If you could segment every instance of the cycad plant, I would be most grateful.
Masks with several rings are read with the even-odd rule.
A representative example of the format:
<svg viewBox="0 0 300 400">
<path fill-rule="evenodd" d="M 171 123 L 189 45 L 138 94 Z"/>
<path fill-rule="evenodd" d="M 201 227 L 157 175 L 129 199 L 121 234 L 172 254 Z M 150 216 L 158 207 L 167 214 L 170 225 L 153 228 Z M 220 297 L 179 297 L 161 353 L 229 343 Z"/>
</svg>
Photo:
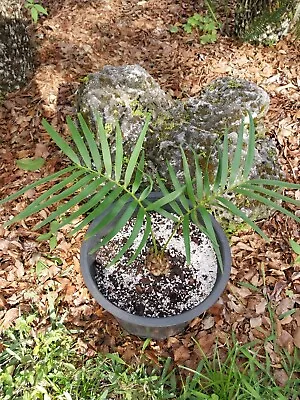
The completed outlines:
<svg viewBox="0 0 300 400">
<path fill-rule="evenodd" d="M 221 266 L 221 259 L 218 244 L 209 211 L 213 207 L 220 207 L 241 218 L 263 237 L 267 239 L 263 231 L 240 209 L 231 200 L 232 194 L 260 202 L 291 217 L 300 222 L 299 218 L 279 204 L 282 201 L 299 205 L 299 201 L 282 194 L 282 188 L 299 189 L 300 185 L 277 180 L 257 179 L 248 179 L 253 164 L 255 151 L 255 128 L 253 119 L 249 113 L 249 134 L 246 152 L 244 148 L 244 120 L 240 125 L 236 147 L 233 158 L 229 161 L 228 150 L 228 133 L 224 134 L 222 146 L 219 150 L 218 168 L 213 181 L 209 179 L 208 169 L 201 168 L 198 155 L 191 149 L 194 177 L 184 151 L 181 147 L 183 177 L 182 181 L 177 178 L 174 168 L 167 162 L 171 185 L 167 185 L 158 173 L 152 176 L 145 172 L 146 156 L 143 149 L 143 145 L 149 126 L 151 116 L 147 115 L 144 126 L 129 157 L 124 157 L 123 141 L 119 123 L 115 124 L 115 140 L 109 139 L 101 118 L 97 119 L 97 132 L 92 132 L 82 116 L 78 114 L 78 126 L 68 117 L 67 122 L 72 138 L 71 147 L 47 121 L 43 119 L 43 126 L 57 145 L 70 160 L 71 165 L 49 176 L 40 179 L 0 202 L 0 204 L 16 199 L 30 189 L 52 181 L 54 185 L 35 200 L 20 213 L 4 225 L 8 226 L 44 209 L 56 207 L 49 216 L 34 227 L 35 231 L 50 223 L 50 232 L 41 235 L 39 239 L 47 239 L 65 225 L 69 224 L 82 217 L 69 234 L 74 234 L 91 222 L 100 214 L 104 215 L 100 223 L 88 234 L 92 236 L 107 226 L 112 225 L 98 244 L 98 248 L 104 246 L 117 235 L 130 219 L 135 218 L 132 230 L 126 243 L 110 263 L 116 263 L 134 243 L 142 227 L 144 227 L 142 238 L 130 260 L 135 260 L 145 246 L 148 239 L 152 241 L 151 255 L 161 264 L 164 259 L 166 247 L 178 228 L 181 227 L 186 251 L 186 262 L 190 264 L 190 222 L 196 224 L 199 229 L 210 238 Z M 152 215 L 153 211 L 174 221 L 174 230 L 165 244 L 157 243 L 152 227 Z M 150 203 L 148 197 L 155 187 L 163 193 L 160 199 Z M 167 204 L 173 212 L 165 210 Z"/>
</svg>

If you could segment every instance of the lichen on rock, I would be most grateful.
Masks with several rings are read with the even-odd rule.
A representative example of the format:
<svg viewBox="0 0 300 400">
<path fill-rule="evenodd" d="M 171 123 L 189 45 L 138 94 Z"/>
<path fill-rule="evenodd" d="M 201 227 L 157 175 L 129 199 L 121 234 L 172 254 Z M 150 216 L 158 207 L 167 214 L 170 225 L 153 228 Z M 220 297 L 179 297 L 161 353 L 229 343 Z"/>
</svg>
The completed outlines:
<svg viewBox="0 0 300 400">
<path fill-rule="evenodd" d="M 90 126 L 94 129 L 97 113 L 102 116 L 105 124 L 112 127 L 116 119 L 119 120 L 124 140 L 125 151 L 129 153 L 133 148 L 143 125 L 146 113 L 151 112 L 152 118 L 145 142 L 146 164 L 149 172 L 155 173 L 157 170 L 164 178 L 168 179 L 166 160 L 173 166 L 180 180 L 182 173 L 180 145 L 185 150 L 188 158 L 193 148 L 201 157 L 202 167 L 208 162 L 208 169 L 212 179 L 216 172 L 218 157 L 218 146 L 222 144 L 222 138 L 226 128 L 229 139 L 229 158 L 232 158 L 236 145 L 241 118 L 244 118 L 245 124 L 244 139 L 247 143 L 247 125 L 249 121 L 247 111 L 250 111 L 255 119 L 258 139 L 255 154 L 255 161 L 250 175 L 254 178 L 278 179 L 281 174 L 274 142 L 265 135 L 262 119 L 269 107 L 269 95 L 255 84 L 245 80 L 228 77 L 219 78 L 211 82 L 198 96 L 190 98 L 184 102 L 172 98 L 162 90 L 158 84 L 142 67 L 135 65 L 117 67 L 105 66 L 102 71 L 89 75 L 85 82 L 80 87 L 77 100 L 78 109 L 85 117 Z M 267 215 L 266 208 L 245 202 L 239 206 L 244 207 L 248 215 L 257 219 Z M 190 167 L 193 173 L 193 162 Z"/>
</svg>

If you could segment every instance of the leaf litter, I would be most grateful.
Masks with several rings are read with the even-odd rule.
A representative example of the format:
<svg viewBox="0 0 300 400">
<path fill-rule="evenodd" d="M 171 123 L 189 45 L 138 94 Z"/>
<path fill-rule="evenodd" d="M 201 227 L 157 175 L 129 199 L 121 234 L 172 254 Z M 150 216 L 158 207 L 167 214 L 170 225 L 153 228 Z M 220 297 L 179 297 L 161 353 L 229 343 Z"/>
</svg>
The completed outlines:
<svg viewBox="0 0 300 400">
<path fill-rule="evenodd" d="M 42 117 L 66 135 L 65 117 L 75 112 L 76 91 L 81 81 L 87 74 L 101 69 L 105 65 L 140 64 L 157 80 L 163 89 L 175 97 L 183 99 L 198 94 L 207 83 L 220 76 L 240 77 L 257 83 L 270 94 L 271 102 L 266 119 L 267 134 L 275 138 L 283 171 L 292 182 L 299 182 L 300 71 L 299 44 L 289 37 L 272 47 L 255 46 L 220 36 L 215 44 L 200 45 L 196 36 L 169 32 L 168 27 L 184 20 L 195 12 L 204 12 L 194 1 L 177 4 L 170 0 L 151 0 L 144 2 L 114 0 L 77 2 L 73 0 L 67 0 L 59 4 L 53 0 L 43 2 L 50 14 L 31 29 L 36 37 L 39 63 L 33 78 L 26 87 L 6 96 L 0 105 L 0 190 L 1 199 L 47 173 L 52 173 L 67 163 L 41 126 Z M 21 313 L 38 312 L 41 326 L 49 324 L 49 292 L 52 298 L 57 315 L 64 315 L 67 326 L 79 329 L 78 342 L 82 352 L 91 357 L 98 351 L 106 353 L 118 352 L 128 363 L 144 357 L 158 364 L 160 357 L 172 357 L 173 361 L 194 369 L 202 356 L 211 354 L 215 343 L 225 344 L 230 339 L 233 330 L 238 341 L 244 343 L 254 340 L 263 341 L 272 333 L 272 320 L 275 320 L 277 344 L 290 352 L 296 347 L 300 348 L 300 265 L 293 263 L 297 256 L 290 250 L 289 239 L 299 242 L 300 232 L 297 224 L 281 214 L 276 214 L 260 224 L 272 240 L 268 243 L 250 231 L 237 233 L 231 237 L 233 261 L 231 279 L 223 295 L 214 306 L 191 322 L 185 332 L 169 339 L 151 342 L 143 352 L 143 340 L 123 332 L 114 319 L 91 298 L 80 275 L 79 250 L 84 231 L 69 239 L 67 226 L 59 235 L 57 247 L 50 252 L 48 243 L 36 242 L 37 234 L 30 229 L 51 211 L 47 210 L 6 230 L 0 227 L 0 329 L 7 329 Z M 48 187 L 38 188 L 0 209 L 1 223 L 17 213 Z M 25 171 L 18 168 L 15 159 L 41 157 L 47 161 L 38 171 Z M 276 346 L 269 341 L 266 346 L 272 362 L 278 369 L 275 378 L 282 386 L 286 378 L 280 367 L 280 355 L 276 353 Z M 295 206 L 291 206 L 292 211 L 299 213 Z M 199 343 L 201 352 L 193 340 Z"/>
</svg>

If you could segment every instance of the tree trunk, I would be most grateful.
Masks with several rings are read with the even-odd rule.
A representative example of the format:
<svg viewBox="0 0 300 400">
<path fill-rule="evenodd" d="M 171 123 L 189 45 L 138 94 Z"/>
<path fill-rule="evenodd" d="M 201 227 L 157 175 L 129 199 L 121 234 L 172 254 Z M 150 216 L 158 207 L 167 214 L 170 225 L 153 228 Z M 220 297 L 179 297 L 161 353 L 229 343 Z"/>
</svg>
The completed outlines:
<svg viewBox="0 0 300 400">
<path fill-rule="evenodd" d="M 23 1 L 17 0 L 0 0 L 0 93 L 8 92 L 19 88 L 24 84 L 25 84 L 31 72 L 33 72 L 34 66 L 33 48 L 27 30 L 27 25 L 26 20 L 23 19 L 22 11 Z"/>
<path fill-rule="evenodd" d="M 239 0 L 235 13 L 235 35 L 243 39 L 243 40 L 264 43 L 268 44 L 277 42 L 280 38 L 288 33 L 293 24 L 294 15 L 299 7 L 299 0 Z"/>
</svg>

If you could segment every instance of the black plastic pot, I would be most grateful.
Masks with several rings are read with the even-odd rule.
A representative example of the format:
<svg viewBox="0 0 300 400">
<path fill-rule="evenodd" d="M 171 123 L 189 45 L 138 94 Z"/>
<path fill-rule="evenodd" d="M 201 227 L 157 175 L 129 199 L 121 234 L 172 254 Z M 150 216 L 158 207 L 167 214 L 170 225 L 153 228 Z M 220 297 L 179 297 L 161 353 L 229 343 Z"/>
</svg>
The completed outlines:
<svg viewBox="0 0 300 400">
<path fill-rule="evenodd" d="M 190 321 L 204 312 L 212 306 L 218 299 L 224 290 L 229 279 L 231 267 L 231 254 L 229 244 L 225 234 L 219 223 L 211 216 L 216 236 L 219 244 L 223 262 L 223 271 L 218 267 L 216 283 L 212 291 L 207 298 L 194 308 L 175 316 L 160 318 L 145 317 L 131 314 L 119 308 L 106 299 L 101 293 L 98 288 L 95 279 L 95 254 L 90 254 L 91 250 L 96 246 L 102 236 L 111 228 L 112 224 L 92 237 L 84 241 L 81 247 L 80 260 L 82 274 L 86 285 L 92 295 L 98 303 L 115 317 L 123 328 L 130 333 L 144 338 L 149 337 L 155 339 L 163 339 L 181 332 L 187 325 Z M 102 215 L 95 219 L 89 228 L 88 232 L 95 227 L 104 216 Z M 161 197 L 161 193 L 154 193 L 149 196 L 149 200 L 154 201 Z M 171 211 L 170 207 L 166 206 L 166 210 Z M 118 219 L 122 212 L 121 209 Z M 200 213 L 198 218 L 201 220 Z"/>
</svg>

